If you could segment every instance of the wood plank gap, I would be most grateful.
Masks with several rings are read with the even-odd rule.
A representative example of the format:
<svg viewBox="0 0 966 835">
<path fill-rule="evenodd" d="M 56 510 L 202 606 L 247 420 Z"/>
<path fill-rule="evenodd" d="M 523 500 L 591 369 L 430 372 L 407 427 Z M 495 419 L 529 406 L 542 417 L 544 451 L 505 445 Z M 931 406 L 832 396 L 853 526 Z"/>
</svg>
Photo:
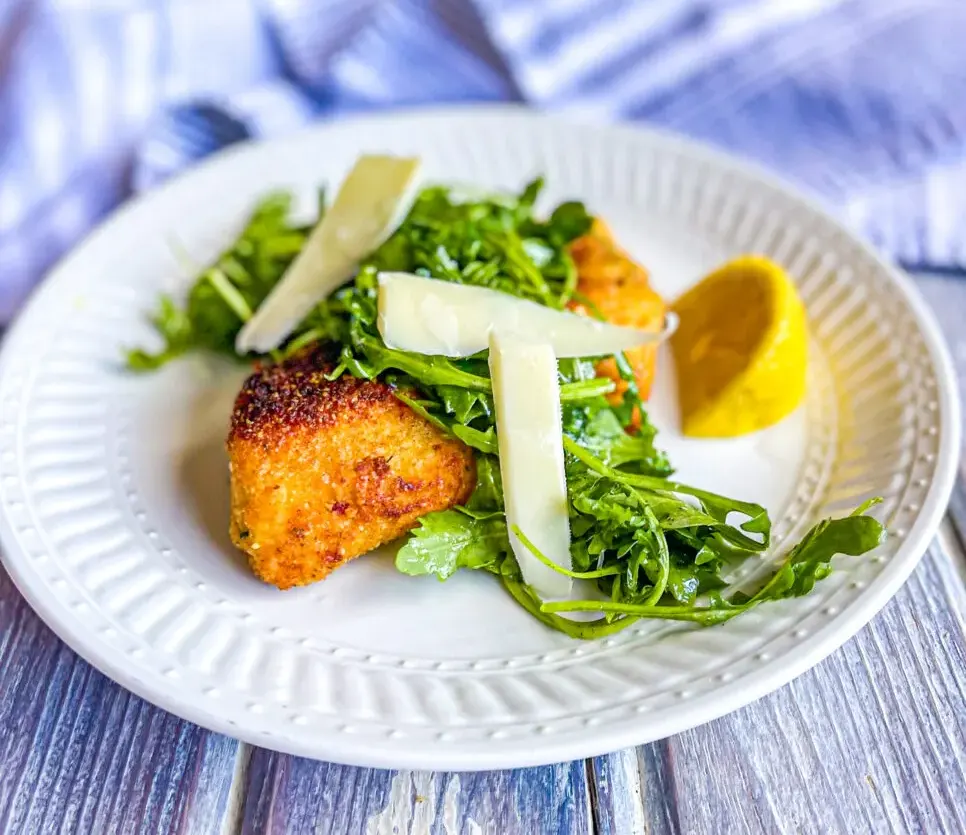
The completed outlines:
<svg viewBox="0 0 966 835">
<path fill-rule="evenodd" d="M 245 808 L 248 787 L 249 773 L 253 751 L 253 746 L 239 740 L 237 748 L 234 768 L 221 830 L 222 835 L 239 835 L 243 831 Z"/>
<path fill-rule="evenodd" d="M 586 800 L 588 807 L 588 830 L 591 835 L 600 835 L 600 832 L 597 820 L 599 800 L 598 795 L 596 777 L 592 758 L 584 761 L 586 792 Z"/>
</svg>

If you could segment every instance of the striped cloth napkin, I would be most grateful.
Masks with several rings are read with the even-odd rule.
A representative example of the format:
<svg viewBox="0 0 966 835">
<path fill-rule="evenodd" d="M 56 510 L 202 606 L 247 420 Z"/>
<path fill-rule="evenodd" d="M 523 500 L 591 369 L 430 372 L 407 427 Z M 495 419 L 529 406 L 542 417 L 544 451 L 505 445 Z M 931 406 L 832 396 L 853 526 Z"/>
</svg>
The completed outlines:
<svg viewBox="0 0 966 835">
<path fill-rule="evenodd" d="M 966 8 L 964 0 L 83 0 L 0 0 L 0 321 L 7 321 L 45 270 L 103 215 L 134 191 L 148 188 L 214 150 L 244 138 L 280 134 L 315 118 L 385 107 L 443 102 L 522 101 L 592 119 L 629 119 L 673 129 L 756 160 L 819 194 L 834 211 L 903 265 L 966 271 Z"/>
</svg>

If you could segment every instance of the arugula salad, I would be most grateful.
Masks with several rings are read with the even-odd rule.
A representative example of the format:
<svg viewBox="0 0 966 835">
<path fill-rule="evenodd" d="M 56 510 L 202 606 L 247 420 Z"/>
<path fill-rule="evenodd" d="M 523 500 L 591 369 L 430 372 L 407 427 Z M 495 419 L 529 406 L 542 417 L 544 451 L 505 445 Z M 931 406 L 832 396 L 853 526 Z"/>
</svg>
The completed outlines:
<svg viewBox="0 0 966 835">
<path fill-rule="evenodd" d="M 159 352 L 128 351 L 126 364 L 135 371 L 151 371 L 190 351 L 207 350 L 249 361 L 279 362 L 319 342 L 331 344 L 338 357 L 330 379 L 345 375 L 387 383 L 410 409 L 475 451 L 476 488 L 465 505 L 423 515 L 398 552 L 395 567 L 408 575 L 434 575 L 444 581 L 460 569 L 494 573 L 519 604 L 543 623 L 576 638 L 590 639 L 614 633 L 641 619 L 667 619 L 703 625 L 719 624 L 763 602 L 804 595 L 829 573 L 834 554 L 860 555 L 881 544 L 885 528 L 867 512 L 874 499 L 846 517 L 821 521 L 796 544 L 754 592 L 728 593 L 729 578 L 740 563 L 769 552 L 771 523 L 764 507 L 676 482 L 672 465 L 659 447 L 631 368 L 623 354 L 613 357 L 623 384 L 617 400 L 613 380 L 595 375 L 600 356 L 557 361 L 570 522 L 572 570 L 557 566 L 528 540 L 524 531 L 513 531 L 540 562 L 583 583 L 581 599 L 545 601 L 525 581 L 511 547 L 502 489 L 493 391 L 486 351 L 464 359 L 418 354 L 387 347 L 377 327 L 378 274 L 386 272 L 413 273 L 443 281 L 489 288 L 559 310 L 580 299 L 577 270 L 567 246 L 590 229 L 593 219 L 581 202 L 563 202 L 544 218 L 533 211 L 543 183 L 538 178 L 517 194 L 464 198 L 445 186 L 424 188 L 395 232 L 363 261 L 354 278 L 312 309 L 283 345 L 266 357 L 236 355 L 235 339 L 303 247 L 312 228 L 292 221 L 292 195 L 269 194 L 255 209 L 236 242 L 196 278 L 183 303 L 162 296 L 150 320 L 165 344 Z M 325 193 L 319 193 L 319 215 L 326 211 Z"/>
</svg>

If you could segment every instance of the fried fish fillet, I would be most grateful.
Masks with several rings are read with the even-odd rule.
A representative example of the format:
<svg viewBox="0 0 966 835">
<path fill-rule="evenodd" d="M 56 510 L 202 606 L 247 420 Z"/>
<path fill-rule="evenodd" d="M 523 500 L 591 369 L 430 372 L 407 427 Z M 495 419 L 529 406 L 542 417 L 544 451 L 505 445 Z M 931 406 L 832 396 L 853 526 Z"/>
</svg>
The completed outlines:
<svg viewBox="0 0 966 835">
<path fill-rule="evenodd" d="M 618 325 L 661 330 L 667 307 L 659 294 L 651 287 L 647 271 L 633 260 L 615 241 L 608 227 L 596 218 L 589 232 L 575 240 L 570 246 L 570 252 L 578 271 L 578 293 L 591 304 L 575 302 L 570 305 L 571 309 L 589 316 L 594 313 L 591 305 L 607 320 Z M 656 345 L 643 345 L 626 352 L 642 397 L 647 399 L 653 383 L 658 350 Z M 606 376 L 618 383 L 618 390 L 610 397 L 617 400 L 626 388 L 626 383 L 619 378 L 615 362 L 611 359 L 599 363 L 597 370 L 599 376 Z"/>
<path fill-rule="evenodd" d="M 236 400 L 227 444 L 231 474 L 231 539 L 247 555 L 253 572 L 264 581 L 284 589 L 320 580 L 344 563 L 404 534 L 425 514 L 466 502 L 475 487 L 476 473 L 472 449 L 447 436 L 396 398 L 386 384 L 358 380 L 347 374 L 330 383 L 324 376 L 331 366 L 322 350 L 315 349 L 275 366 L 260 368 L 246 381 Z"/>
</svg>

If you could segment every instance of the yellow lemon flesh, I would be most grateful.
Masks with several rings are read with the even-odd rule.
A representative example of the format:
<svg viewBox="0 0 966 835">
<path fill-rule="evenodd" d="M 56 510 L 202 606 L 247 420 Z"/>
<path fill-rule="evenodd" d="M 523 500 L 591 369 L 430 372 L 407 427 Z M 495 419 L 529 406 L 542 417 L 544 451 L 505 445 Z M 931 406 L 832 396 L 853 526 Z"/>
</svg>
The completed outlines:
<svg viewBox="0 0 966 835">
<path fill-rule="evenodd" d="M 671 343 L 676 368 L 683 433 L 695 437 L 734 437 L 768 427 L 794 411 L 801 402 L 805 392 L 807 363 L 807 330 L 805 310 L 790 279 L 780 267 L 762 256 L 742 256 L 717 269 L 678 299 L 672 307 L 681 321 Z"/>
</svg>

